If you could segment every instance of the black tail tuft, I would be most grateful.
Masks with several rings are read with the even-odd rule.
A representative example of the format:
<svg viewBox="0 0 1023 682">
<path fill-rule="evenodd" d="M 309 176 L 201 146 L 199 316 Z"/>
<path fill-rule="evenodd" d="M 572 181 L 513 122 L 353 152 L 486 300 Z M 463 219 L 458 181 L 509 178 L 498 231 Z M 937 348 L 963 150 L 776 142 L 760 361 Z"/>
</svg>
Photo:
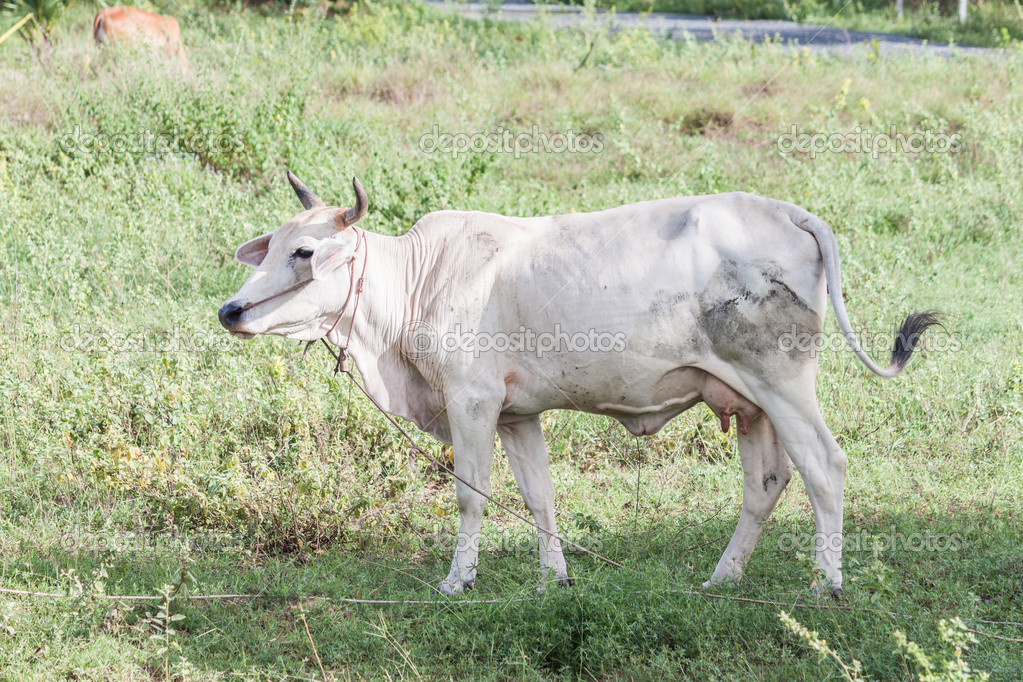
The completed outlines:
<svg viewBox="0 0 1023 682">
<path fill-rule="evenodd" d="M 941 326 L 940 314 L 933 310 L 924 312 L 910 314 L 903 323 L 896 336 L 891 358 L 891 365 L 901 371 L 908 363 L 913 352 L 922 334 L 932 326 Z"/>
</svg>

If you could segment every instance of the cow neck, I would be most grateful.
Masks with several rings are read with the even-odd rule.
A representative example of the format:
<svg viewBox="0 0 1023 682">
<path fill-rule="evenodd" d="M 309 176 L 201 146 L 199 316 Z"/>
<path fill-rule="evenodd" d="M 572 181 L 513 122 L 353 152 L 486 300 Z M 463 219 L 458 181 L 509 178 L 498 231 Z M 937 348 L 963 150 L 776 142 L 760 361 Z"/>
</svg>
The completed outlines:
<svg viewBox="0 0 1023 682">
<path fill-rule="evenodd" d="M 364 287 L 365 275 L 369 260 L 369 247 L 365 237 L 366 232 L 353 227 L 356 231 L 356 243 L 349 266 L 350 279 L 348 291 L 345 301 L 334 323 L 324 336 L 330 338 L 347 311 L 354 294 L 354 304 L 347 334 L 343 344 L 339 344 L 340 348 L 337 367 L 335 371 L 349 371 L 347 359 L 351 337 L 359 304 Z M 355 279 L 356 265 L 360 244 L 363 248 L 363 263 L 360 276 L 357 283 Z"/>
<path fill-rule="evenodd" d="M 353 288 L 349 288 L 352 307 L 349 318 L 348 301 L 325 338 L 341 349 L 336 370 L 345 371 L 347 356 L 351 356 L 363 376 L 367 390 L 393 413 L 400 414 L 405 411 L 404 398 L 388 390 L 387 386 L 400 387 L 404 385 L 405 360 L 400 351 L 401 331 L 411 317 L 411 299 L 418 271 L 416 257 L 418 240 L 410 233 L 401 237 L 384 236 L 362 230 L 363 243 L 362 264 L 352 263 L 352 272 L 361 271 L 357 282 L 352 274 Z"/>
</svg>

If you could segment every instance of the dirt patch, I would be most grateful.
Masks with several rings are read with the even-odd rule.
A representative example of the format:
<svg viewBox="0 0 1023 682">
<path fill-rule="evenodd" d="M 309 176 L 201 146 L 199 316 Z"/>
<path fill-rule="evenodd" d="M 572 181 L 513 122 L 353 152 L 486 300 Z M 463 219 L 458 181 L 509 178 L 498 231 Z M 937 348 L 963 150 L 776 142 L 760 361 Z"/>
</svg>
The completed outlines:
<svg viewBox="0 0 1023 682">
<path fill-rule="evenodd" d="M 706 135 L 728 127 L 734 119 L 734 113 L 717 110 L 702 108 L 685 114 L 674 122 L 672 126 L 673 131 L 685 135 Z"/>
<path fill-rule="evenodd" d="M 5 83 L 5 87 L 0 91 L 0 111 L 7 121 L 13 124 L 31 127 L 40 127 L 52 132 L 54 128 L 53 121 L 41 89 L 22 71 L 14 69 L 0 70 L 0 82 Z"/>
</svg>

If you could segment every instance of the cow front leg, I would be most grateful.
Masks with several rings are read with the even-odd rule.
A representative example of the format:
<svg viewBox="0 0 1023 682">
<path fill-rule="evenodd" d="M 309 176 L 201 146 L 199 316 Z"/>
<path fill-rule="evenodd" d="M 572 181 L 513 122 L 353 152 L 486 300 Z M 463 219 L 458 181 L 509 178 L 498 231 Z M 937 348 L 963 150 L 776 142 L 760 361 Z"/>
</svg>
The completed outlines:
<svg viewBox="0 0 1023 682">
<path fill-rule="evenodd" d="M 733 536 L 709 580 L 704 583 L 705 588 L 719 583 L 738 580 L 741 576 L 743 565 L 756 546 L 762 532 L 763 524 L 773 511 L 792 474 L 792 465 L 768 417 L 762 414 L 751 422 L 747 433 L 739 432 L 738 441 L 744 479 L 741 515 Z"/>
<path fill-rule="evenodd" d="M 539 551 L 543 586 L 551 579 L 566 587 L 570 582 L 560 541 L 551 535 L 557 535 L 554 504 L 554 489 L 549 467 L 548 455 L 538 414 L 523 420 L 498 426 L 498 432 L 525 503 L 538 527 Z"/>
<path fill-rule="evenodd" d="M 501 401 L 456 396 L 447 403 L 448 419 L 451 427 L 454 452 L 454 471 L 459 480 L 455 480 L 456 496 L 460 517 L 460 527 L 450 571 L 446 579 L 440 583 L 438 590 L 445 594 L 454 595 L 472 587 L 476 577 L 483 511 L 490 492 L 490 478 L 497 419 Z"/>
</svg>

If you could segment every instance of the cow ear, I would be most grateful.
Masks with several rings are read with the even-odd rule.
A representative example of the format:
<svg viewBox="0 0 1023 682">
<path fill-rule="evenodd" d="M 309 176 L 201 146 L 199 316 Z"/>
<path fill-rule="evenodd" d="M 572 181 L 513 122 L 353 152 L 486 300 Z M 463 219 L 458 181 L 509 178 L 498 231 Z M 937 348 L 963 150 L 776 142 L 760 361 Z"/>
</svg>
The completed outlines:
<svg viewBox="0 0 1023 682">
<path fill-rule="evenodd" d="M 339 240 L 328 238 L 322 240 L 315 249 L 312 260 L 312 270 L 313 278 L 319 280 L 324 279 L 335 270 L 351 261 L 353 256 L 348 253 L 350 246 Z"/>
<path fill-rule="evenodd" d="M 270 240 L 274 233 L 268 233 L 244 243 L 236 250 L 236 259 L 241 263 L 257 267 L 261 264 L 268 252 L 268 248 Z"/>
</svg>

